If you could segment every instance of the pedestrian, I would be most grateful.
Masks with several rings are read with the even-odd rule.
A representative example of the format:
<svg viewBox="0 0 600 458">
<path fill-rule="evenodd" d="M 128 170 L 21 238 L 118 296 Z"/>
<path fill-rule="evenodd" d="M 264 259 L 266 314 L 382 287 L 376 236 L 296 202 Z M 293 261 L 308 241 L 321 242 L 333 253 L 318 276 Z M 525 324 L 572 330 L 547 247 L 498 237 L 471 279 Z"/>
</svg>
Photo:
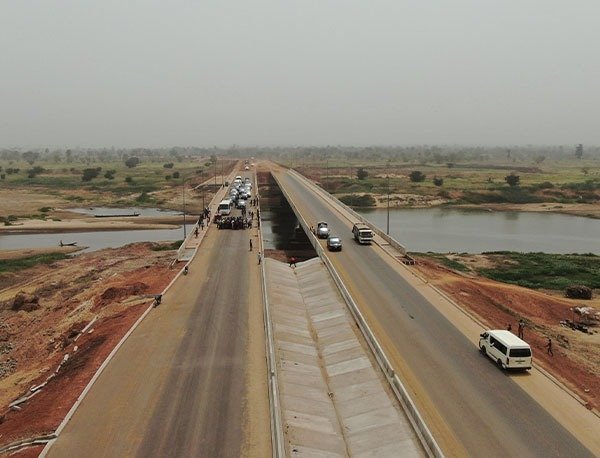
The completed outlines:
<svg viewBox="0 0 600 458">
<path fill-rule="evenodd" d="M 551 338 L 548 338 L 548 341 L 546 346 L 547 352 L 550 356 L 553 356 L 552 343 L 552 342 Z"/>
<path fill-rule="evenodd" d="M 525 324 L 523 320 L 524 319 L 520 319 L 518 325 L 518 337 L 522 339 L 523 339 L 524 334 L 524 330 Z"/>
<path fill-rule="evenodd" d="M 512 331 L 512 327 L 510 323 L 507 324 L 507 329 L 508 331 Z"/>
<path fill-rule="evenodd" d="M 261 255 L 261 252 L 259 251 L 257 255 L 258 259 L 258 263 L 260 266 L 262 257 Z"/>
<path fill-rule="evenodd" d="M 249 241 L 249 251 L 252 251 L 253 247 L 253 243 L 251 238 Z"/>
<path fill-rule="evenodd" d="M 203 231 L 204 229 L 204 219 L 201 219 L 200 226 Z"/>
<path fill-rule="evenodd" d="M 290 259 L 289 265 L 291 269 L 292 267 L 295 268 L 296 266 L 296 258 L 292 256 Z"/>
<path fill-rule="evenodd" d="M 199 230 L 197 226 L 196 225 L 195 232 L 195 236 L 197 239 L 199 232 Z"/>
</svg>

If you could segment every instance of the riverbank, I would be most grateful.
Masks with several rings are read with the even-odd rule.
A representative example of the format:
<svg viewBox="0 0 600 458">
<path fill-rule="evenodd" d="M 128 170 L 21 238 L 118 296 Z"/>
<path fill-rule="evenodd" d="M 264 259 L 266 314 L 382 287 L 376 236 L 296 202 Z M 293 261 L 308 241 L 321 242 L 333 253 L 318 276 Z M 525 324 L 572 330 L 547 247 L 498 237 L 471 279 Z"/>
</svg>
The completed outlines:
<svg viewBox="0 0 600 458">
<path fill-rule="evenodd" d="M 512 203 L 482 204 L 453 204 L 450 200 L 428 195 L 398 193 L 389 195 L 389 203 L 390 209 L 402 209 L 443 207 L 459 209 L 464 209 L 485 211 L 512 212 L 525 212 L 556 213 L 568 215 L 600 219 L 600 203 L 579 204 L 573 203 L 549 203 L 551 202 L 516 204 Z M 388 194 L 371 194 L 375 200 L 375 205 L 365 208 L 388 208 Z M 338 199 L 348 194 L 335 195 Z M 355 194 L 361 196 L 368 193 Z"/>
</svg>

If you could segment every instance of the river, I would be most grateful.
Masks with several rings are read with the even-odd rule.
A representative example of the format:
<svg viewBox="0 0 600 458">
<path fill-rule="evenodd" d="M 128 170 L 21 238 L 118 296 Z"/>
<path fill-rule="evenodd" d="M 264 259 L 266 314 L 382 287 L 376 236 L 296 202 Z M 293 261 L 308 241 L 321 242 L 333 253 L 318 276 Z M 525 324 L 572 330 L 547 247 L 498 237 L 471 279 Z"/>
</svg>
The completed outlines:
<svg viewBox="0 0 600 458">
<path fill-rule="evenodd" d="M 116 248 L 130 243 L 147 241 L 154 242 L 184 240 L 183 227 L 175 229 L 132 230 L 84 232 L 9 234 L 0 234 L 0 250 L 9 250 L 33 248 L 42 248 L 58 246 L 61 240 L 65 243 L 77 242 L 77 246 L 86 248 L 78 253 L 108 248 Z M 134 207 L 121 209 L 104 207 L 69 209 L 75 212 L 94 215 L 124 215 L 138 213 L 142 216 L 180 216 L 181 212 L 163 210 L 151 208 L 140 208 Z M 186 224 L 186 231 L 188 235 L 193 228 L 194 224 Z M 190 216 L 190 221 L 195 221 L 198 216 Z"/>
<path fill-rule="evenodd" d="M 600 254 L 600 220 L 563 214 L 528 212 L 499 212 L 477 211 L 437 207 L 420 209 L 391 209 L 389 213 L 389 229 L 390 235 L 412 252 L 453 252 L 478 253 L 490 251 L 505 251 L 559 253 L 591 253 Z M 387 209 L 365 209 L 358 211 L 361 215 L 385 232 L 387 225 Z"/>
</svg>

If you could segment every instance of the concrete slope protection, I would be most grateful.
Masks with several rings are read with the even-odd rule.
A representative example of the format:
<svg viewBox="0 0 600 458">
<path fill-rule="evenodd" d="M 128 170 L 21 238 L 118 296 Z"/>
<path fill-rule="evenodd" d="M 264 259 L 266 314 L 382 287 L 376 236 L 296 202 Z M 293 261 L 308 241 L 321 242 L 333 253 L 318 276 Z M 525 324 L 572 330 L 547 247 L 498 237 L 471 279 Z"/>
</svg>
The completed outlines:
<svg viewBox="0 0 600 458">
<path fill-rule="evenodd" d="M 248 330 L 250 297 L 248 285 L 256 259 L 248 253 L 248 231 L 218 231 L 211 228 L 200 251 L 190 266 L 190 274 L 182 277 L 164 296 L 162 301 L 131 335 L 98 379 L 49 452 L 51 456 L 241 456 L 248 442 L 246 435 L 249 411 L 247 402 Z M 267 415 L 259 421 L 269 422 Z"/>
<path fill-rule="evenodd" d="M 286 264 L 269 259 L 265 262 L 268 274 L 269 296 L 275 332 L 275 341 L 280 366 L 279 379 L 282 396 L 282 406 L 288 447 L 295 454 L 335 454 L 339 456 L 427 456 L 409 421 L 397 404 L 374 360 L 366 343 L 361 343 L 360 333 L 355 330 L 354 321 L 327 270 L 319 258 L 313 258 L 292 269 Z"/>
<path fill-rule="evenodd" d="M 335 255 L 334 264 L 363 312 L 382 332 L 380 340 L 394 361 L 401 361 L 414 379 L 409 384 L 415 392 L 417 404 L 424 409 L 425 417 L 434 423 L 429 425 L 446 454 L 466 453 L 475 456 L 591 456 L 594 455 L 508 376 L 480 356 L 471 342 L 462 334 L 418 291 L 396 271 L 390 268 L 388 261 L 375 246 L 359 246 L 351 240 L 350 223 L 289 174 L 278 174 L 279 182 L 296 198 L 295 202 L 307 221 L 327 220 L 334 231 L 344 238 L 344 251 Z"/>
</svg>

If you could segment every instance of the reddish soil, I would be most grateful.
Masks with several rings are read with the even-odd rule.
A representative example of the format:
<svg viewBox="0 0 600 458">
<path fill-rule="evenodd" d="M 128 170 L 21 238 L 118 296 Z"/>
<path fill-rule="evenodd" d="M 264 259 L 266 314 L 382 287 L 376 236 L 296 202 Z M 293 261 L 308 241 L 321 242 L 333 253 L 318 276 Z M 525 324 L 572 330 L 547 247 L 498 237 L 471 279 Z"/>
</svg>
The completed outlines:
<svg viewBox="0 0 600 458">
<path fill-rule="evenodd" d="M 33 268 L 35 275 L 11 276 L 11 285 L 0 290 L 0 348 L 5 348 L 0 355 L 0 447 L 18 440 L 52 433 L 58 426 L 98 368 L 115 346 L 152 301 L 151 295 L 161 293 L 177 272 L 168 268 L 174 257 L 174 251 L 153 251 L 151 243 L 140 243 L 113 250 L 104 250 L 57 262 L 49 266 Z M 11 410 L 8 406 L 11 402 L 30 392 L 31 387 L 41 384 L 47 380 L 47 384 L 33 397 L 20 405 L 21 410 Z M 14 310 L 14 298 L 21 292 L 37 299 L 37 306 Z M 40 447 L 20 451 L 18 456 L 38 456 Z M 70 357 L 49 380 L 67 353 Z M 95 319 L 94 323 L 82 334 L 83 328 Z"/>
<path fill-rule="evenodd" d="M 492 329 L 504 329 L 511 323 L 513 332 L 517 333 L 517 323 L 521 318 L 526 322 L 524 338 L 532 347 L 536 363 L 565 384 L 582 399 L 588 408 L 597 410 L 600 406 L 600 333 L 597 329 L 593 334 L 586 334 L 560 325 L 561 320 L 572 319 L 571 307 L 581 304 L 581 301 L 575 301 L 520 287 L 497 282 L 480 277 L 467 277 L 438 264 L 427 258 L 418 258 L 417 269 L 433 284 L 441 289 L 455 301 Z M 548 338 L 552 338 L 554 357 L 548 354 L 546 348 Z"/>
</svg>

